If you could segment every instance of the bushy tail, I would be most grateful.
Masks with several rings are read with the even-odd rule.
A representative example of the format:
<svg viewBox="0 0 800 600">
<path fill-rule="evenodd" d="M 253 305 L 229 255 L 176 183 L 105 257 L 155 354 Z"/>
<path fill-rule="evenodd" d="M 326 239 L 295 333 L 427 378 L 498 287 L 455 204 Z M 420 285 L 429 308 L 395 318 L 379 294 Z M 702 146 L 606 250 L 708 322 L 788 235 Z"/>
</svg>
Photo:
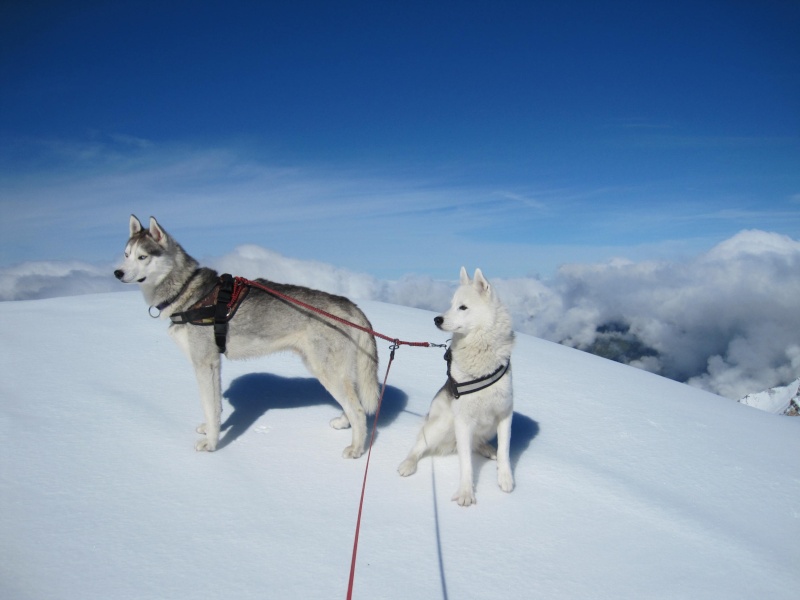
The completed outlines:
<svg viewBox="0 0 800 600">
<path fill-rule="evenodd" d="M 379 395 L 380 391 L 377 372 L 378 368 L 378 357 L 376 340 L 373 335 L 363 332 L 359 332 L 358 339 L 359 348 L 357 361 L 358 377 L 358 393 L 361 404 L 366 413 L 370 415 L 375 413 L 378 407 Z M 364 317 L 367 326 L 371 329 L 369 321 Z"/>
</svg>

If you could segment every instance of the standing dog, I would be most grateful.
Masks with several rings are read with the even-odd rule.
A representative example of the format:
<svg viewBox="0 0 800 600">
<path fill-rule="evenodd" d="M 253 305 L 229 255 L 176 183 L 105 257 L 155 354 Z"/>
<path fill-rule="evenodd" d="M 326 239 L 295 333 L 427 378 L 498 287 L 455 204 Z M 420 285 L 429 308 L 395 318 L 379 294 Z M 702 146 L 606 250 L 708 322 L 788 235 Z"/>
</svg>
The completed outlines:
<svg viewBox="0 0 800 600">
<path fill-rule="evenodd" d="M 479 269 L 475 271 L 474 279 L 470 280 L 463 266 L 460 273 L 460 285 L 454 295 L 448 312 L 434 318 L 435 325 L 442 330 L 453 333 L 452 344 L 446 355 L 448 362 L 448 380 L 433 399 L 429 413 L 407 458 L 400 464 L 398 471 L 403 477 L 413 474 L 421 457 L 426 454 L 458 452 L 460 467 L 460 484 L 452 499 L 462 506 L 474 504 L 472 455 L 473 449 L 489 459 L 497 459 L 498 483 L 502 491 L 511 492 L 514 486 L 509 457 L 510 438 L 513 405 L 510 357 L 514 341 L 510 316 Z M 496 435 L 498 447 L 496 451 L 486 442 Z"/>
<path fill-rule="evenodd" d="M 115 271 L 115 276 L 124 283 L 138 283 L 152 311 L 156 310 L 162 318 L 173 317 L 168 332 L 194 365 L 205 421 L 196 431 L 204 435 L 196 444 L 197 451 L 215 451 L 219 440 L 221 413 L 220 350 L 230 359 L 245 359 L 285 350 L 292 350 L 301 356 L 306 366 L 342 407 L 344 413 L 329 423 L 338 430 L 352 426 L 352 443 L 344 449 L 343 457 L 356 458 L 363 454 L 366 437 L 366 414 L 374 414 L 378 404 L 377 357 L 376 341 L 372 335 L 339 323 L 256 288 L 249 289 L 241 303 L 231 308 L 221 346 L 215 340 L 215 327 L 197 325 L 212 325 L 214 320 L 193 324 L 176 317 L 190 313 L 220 291 L 214 291 L 221 278 L 214 270 L 202 267 L 151 217 L 148 230 L 132 215 L 130 221 L 130 237 L 125 249 L 123 265 Z M 312 289 L 257 280 L 261 284 L 371 330 L 371 325 L 361 310 L 348 299 Z"/>
</svg>

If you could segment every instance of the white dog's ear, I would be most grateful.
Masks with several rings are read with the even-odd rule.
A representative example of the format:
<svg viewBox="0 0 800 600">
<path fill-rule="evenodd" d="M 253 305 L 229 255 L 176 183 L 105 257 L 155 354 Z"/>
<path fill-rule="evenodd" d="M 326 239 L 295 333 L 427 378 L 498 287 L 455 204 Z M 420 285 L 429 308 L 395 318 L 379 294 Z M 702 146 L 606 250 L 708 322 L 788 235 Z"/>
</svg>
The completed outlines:
<svg viewBox="0 0 800 600">
<path fill-rule="evenodd" d="M 466 270 L 464 266 L 462 266 L 460 272 L 460 281 L 461 285 L 468 285 L 470 282 L 469 277 Z"/>
<path fill-rule="evenodd" d="M 130 232 L 130 237 L 132 237 L 136 234 L 143 230 L 143 226 L 136 216 L 132 214 L 130 218 L 129 224 Z"/>
<path fill-rule="evenodd" d="M 149 233 L 157 243 L 163 246 L 167 246 L 168 235 L 163 229 L 157 222 L 155 217 L 150 216 L 150 222 Z"/>
<path fill-rule="evenodd" d="M 478 291 L 482 293 L 487 294 L 491 291 L 491 287 L 489 283 L 483 275 L 481 269 L 477 268 L 474 275 L 474 284 Z"/>
</svg>

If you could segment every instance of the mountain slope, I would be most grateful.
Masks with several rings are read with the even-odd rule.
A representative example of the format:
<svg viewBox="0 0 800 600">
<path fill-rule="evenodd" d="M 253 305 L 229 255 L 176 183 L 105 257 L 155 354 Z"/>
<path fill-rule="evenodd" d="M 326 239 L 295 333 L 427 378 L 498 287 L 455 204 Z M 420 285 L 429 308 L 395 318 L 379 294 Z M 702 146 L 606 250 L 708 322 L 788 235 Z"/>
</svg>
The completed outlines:
<svg viewBox="0 0 800 600">
<path fill-rule="evenodd" d="M 337 408 L 294 356 L 282 355 L 223 366 L 225 436 L 217 453 L 199 454 L 192 449 L 201 412 L 192 369 L 165 333 L 166 323 L 150 319 L 139 294 L 109 294 L 0 304 L 0 353 L 7 375 L 1 380 L 0 431 L 8 444 L 1 460 L 0 597 L 11 599 L 316 598 L 345 597 L 364 461 L 339 458 L 350 434 L 327 427 Z M 458 483 L 456 456 L 422 459 L 418 473 L 406 480 L 396 473 L 445 374 L 441 350 L 401 347 L 393 364 L 370 465 L 355 581 L 355 598 L 793 598 L 800 587 L 800 519 L 799 420 L 780 418 L 636 369 L 521 334 L 514 355 L 515 418 L 512 435 L 512 459 L 517 487 L 510 495 L 498 490 L 494 464 L 476 459 L 476 506 L 464 510 L 449 500 Z M 445 341 L 425 311 L 371 302 L 361 304 L 378 331 L 407 340 Z M 387 365 L 388 345 L 380 343 L 382 370 Z"/>
<path fill-rule="evenodd" d="M 748 395 L 738 401 L 742 404 L 756 408 L 775 414 L 791 416 L 797 416 L 800 409 L 800 377 L 798 379 L 786 386 L 780 386 L 758 393 Z"/>
</svg>

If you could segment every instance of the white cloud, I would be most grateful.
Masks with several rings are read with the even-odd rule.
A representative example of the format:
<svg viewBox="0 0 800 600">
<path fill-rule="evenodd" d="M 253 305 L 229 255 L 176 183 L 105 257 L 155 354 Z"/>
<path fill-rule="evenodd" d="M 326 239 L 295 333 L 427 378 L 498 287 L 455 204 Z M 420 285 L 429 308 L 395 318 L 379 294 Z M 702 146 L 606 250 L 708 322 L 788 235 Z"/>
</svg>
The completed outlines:
<svg viewBox="0 0 800 600">
<path fill-rule="evenodd" d="M 540 326 L 531 332 L 580 348 L 589 349 L 598 340 L 598 329 L 609 323 L 625 323 L 632 338 L 658 354 L 634 360 L 634 364 L 729 397 L 741 397 L 747 393 L 790 381 L 799 375 L 793 360 L 800 323 L 797 299 L 800 295 L 800 243 L 786 236 L 758 231 L 745 231 L 720 244 L 708 252 L 688 262 L 638 263 L 612 263 L 563 267 L 552 284 L 563 305 L 562 313 L 545 325 L 551 332 Z"/>
<path fill-rule="evenodd" d="M 113 268 L 96 266 L 80 262 L 66 262 L 49 261 L 45 262 L 28 262 L 8 268 L 0 269 L 0 301 L 39 299 L 63 296 L 67 296 L 114 291 L 121 291 L 120 284 L 113 276 Z"/>
<path fill-rule="evenodd" d="M 630 364 L 734 399 L 796 379 L 800 374 L 800 349 L 797 334 L 800 329 L 800 242 L 781 234 L 745 230 L 701 255 L 683 262 L 635 262 L 623 260 L 563 266 L 549 282 L 534 278 L 505 279 L 488 276 L 513 315 L 516 329 L 556 342 L 622 359 Z M 319 262 L 290 258 L 257 245 L 243 245 L 226 255 L 208 262 L 216 269 L 252 278 L 257 277 L 308 286 L 362 300 L 375 300 L 440 311 L 446 308 L 455 285 L 457 264 L 450 282 L 412 275 L 390 281 Z M 113 277 L 111 268 L 79 263 L 39 262 L 0 270 L 0 300 L 28 299 L 124 289 Z"/>
<path fill-rule="evenodd" d="M 212 262 L 212 266 L 220 272 L 229 272 L 236 275 L 253 279 L 260 277 L 274 281 L 310 287 L 353 298 L 371 299 L 379 296 L 380 283 L 369 275 L 352 272 L 320 262 L 300 260 L 283 256 L 273 251 L 254 245 L 247 245 L 236 248 L 234 252 Z"/>
</svg>

